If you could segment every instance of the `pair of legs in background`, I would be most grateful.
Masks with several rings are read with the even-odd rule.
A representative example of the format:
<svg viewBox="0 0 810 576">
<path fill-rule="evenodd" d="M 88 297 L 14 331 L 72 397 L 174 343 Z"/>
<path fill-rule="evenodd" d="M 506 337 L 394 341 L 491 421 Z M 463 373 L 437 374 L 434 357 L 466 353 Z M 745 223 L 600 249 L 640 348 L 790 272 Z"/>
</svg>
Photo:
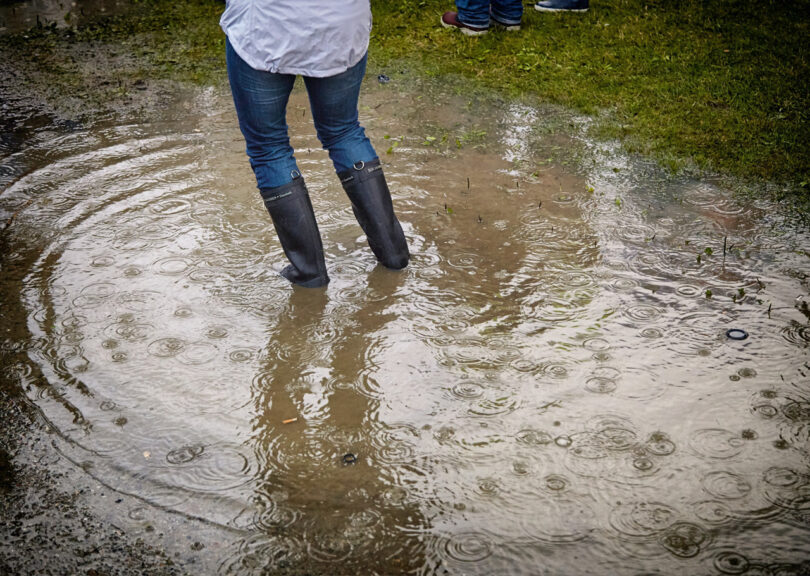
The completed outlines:
<svg viewBox="0 0 810 576">
<path fill-rule="evenodd" d="M 304 180 L 298 168 L 289 139 L 286 118 L 287 103 L 295 81 L 295 75 L 274 73 L 254 69 L 244 62 L 227 41 L 226 52 L 228 74 L 240 127 L 246 142 L 246 148 L 261 196 L 271 217 L 280 242 L 290 264 L 280 273 L 293 283 L 308 287 L 322 286 L 329 282 L 320 235 Z M 359 122 L 357 107 L 361 82 L 365 74 L 366 60 L 366 55 L 357 64 L 340 74 L 326 78 L 304 77 L 317 134 L 331 160 L 351 203 L 353 211 L 377 259 L 387 267 L 400 270 L 408 264 L 409 254 L 402 229 L 394 213 L 391 198 L 378 157 Z"/>
<path fill-rule="evenodd" d="M 475 36 L 486 34 L 489 29 L 493 24 L 509 31 L 516 31 L 520 29 L 523 7 L 522 0 L 455 0 L 457 12 L 445 12 L 440 19 L 443 27 L 457 29 L 466 35 Z M 534 6 L 536 10 L 543 12 L 586 12 L 589 7 L 589 0 L 540 0 Z"/>
<path fill-rule="evenodd" d="M 475 36 L 487 33 L 492 23 L 511 31 L 519 30 L 523 11 L 522 0 L 455 0 L 457 12 L 445 12 L 441 18 L 441 24 L 446 28 L 452 28 L 459 29 L 463 34 Z"/>
</svg>

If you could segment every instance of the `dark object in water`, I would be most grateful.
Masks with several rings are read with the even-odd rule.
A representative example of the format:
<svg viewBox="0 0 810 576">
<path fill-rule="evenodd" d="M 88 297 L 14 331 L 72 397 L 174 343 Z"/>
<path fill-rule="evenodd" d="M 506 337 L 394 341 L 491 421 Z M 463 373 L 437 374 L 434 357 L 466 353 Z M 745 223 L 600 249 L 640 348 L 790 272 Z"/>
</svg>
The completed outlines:
<svg viewBox="0 0 810 576">
<path fill-rule="evenodd" d="M 390 80 L 390 79 L 387 75 L 383 74 L 379 74 L 377 78 L 379 83 L 382 84 L 387 84 Z"/>
<path fill-rule="evenodd" d="M 736 340 L 744 340 L 748 338 L 748 334 L 745 330 L 733 328 L 726 331 L 726 335 L 729 339 Z"/>
<path fill-rule="evenodd" d="M 351 465 L 356 464 L 358 459 L 356 455 L 352 453 L 348 453 L 343 456 L 342 460 L 345 466 L 346 465 Z"/>
</svg>

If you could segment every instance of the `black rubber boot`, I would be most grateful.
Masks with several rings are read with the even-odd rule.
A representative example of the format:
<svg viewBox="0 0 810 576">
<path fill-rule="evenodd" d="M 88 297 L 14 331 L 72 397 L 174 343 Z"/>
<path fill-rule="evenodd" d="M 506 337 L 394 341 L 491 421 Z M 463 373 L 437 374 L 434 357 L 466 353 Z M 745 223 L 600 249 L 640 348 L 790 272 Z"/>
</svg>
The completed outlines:
<svg viewBox="0 0 810 576">
<path fill-rule="evenodd" d="M 272 220 L 284 252 L 291 264 L 281 270 L 281 275 L 293 283 L 305 287 L 317 287 L 326 285 L 329 281 L 324 259 L 323 246 L 308 193 L 303 178 L 299 176 L 288 184 L 273 188 L 262 189 L 260 192 Z"/>
<path fill-rule="evenodd" d="M 353 169 L 338 173 L 341 183 L 351 202 L 354 214 L 367 237 L 369 245 L 379 262 L 388 268 L 398 270 L 407 266 L 409 259 L 409 253 L 405 237 L 400 224 L 394 213 L 391 196 L 378 158 L 367 163 L 359 162 Z"/>
</svg>

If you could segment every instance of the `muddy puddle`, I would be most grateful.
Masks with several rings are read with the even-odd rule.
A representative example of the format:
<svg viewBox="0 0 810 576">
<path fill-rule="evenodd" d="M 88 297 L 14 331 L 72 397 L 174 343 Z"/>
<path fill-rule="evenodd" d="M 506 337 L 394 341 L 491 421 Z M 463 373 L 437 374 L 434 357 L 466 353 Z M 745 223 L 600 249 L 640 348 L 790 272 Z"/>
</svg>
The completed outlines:
<svg viewBox="0 0 810 576">
<path fill-rule="evenodd" d="M 61 460 L 131 501 L 121 530 L 137 532 L 152 509 L 170 512 L 227 534 L 229 546 L 200 550 L 212 572 L 223 574 L 724 574 L 807 573 L 810 554 L 810 333 L 807 310 L 810 235 L 765 200 L 740 202 L 718 183 L 670 176 L 654 166 L 551 128 L 583 120 L 513 102 L 470 101 L 436 87 L 411 88 L 397 78 L 383 86 L 370 77 L 360 115 L 383 161 L 413 257 L 408 270 L 398 273 L 378 268 L 327 158 L 314 135 L 305 95 L 297 86 L 289 110 L 290 129 L 322 233 L 331 282 L 326 291 L 293 289 L 276 273 L 286 262 L 259 198 L 227 91 L 201 90 L 157 122 L 38 129 L 3 151 L 0 204 L 4 241 L 2 295 L 6 327 L 5 351 L 26 351 L 26 360 L 3 367 L 57 433 L 48 436 Z M 726 336 L 730 328 L 746 331 L 743 341 Z"/>
<path fill-rule="evenodd" d="M 17 32 L 24 31 L 35 26 L 55 26 L 60 28 L 78 25 L 100 17 L 121 13 L 132 8 L 131 3 L 119 0 L 6 0 L 0 4 L 0 33 Z"/>
</svg>

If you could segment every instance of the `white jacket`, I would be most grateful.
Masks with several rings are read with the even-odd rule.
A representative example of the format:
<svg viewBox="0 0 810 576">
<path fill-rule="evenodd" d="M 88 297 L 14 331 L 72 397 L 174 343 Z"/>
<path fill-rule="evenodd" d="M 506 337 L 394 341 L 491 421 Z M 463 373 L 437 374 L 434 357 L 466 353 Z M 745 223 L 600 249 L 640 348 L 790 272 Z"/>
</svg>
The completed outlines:
<svg viewBox="0 0 810 576">
<path fill-rule="evenodd" d="M 219 23 L 237 54 L 254 69 L 280 73 L 317 77 L 328 77 L 341 73 L 358 62 L 367 52 L 372 20 L 369 0 L 226 0 L 226 8 Z"/>
</svg>

